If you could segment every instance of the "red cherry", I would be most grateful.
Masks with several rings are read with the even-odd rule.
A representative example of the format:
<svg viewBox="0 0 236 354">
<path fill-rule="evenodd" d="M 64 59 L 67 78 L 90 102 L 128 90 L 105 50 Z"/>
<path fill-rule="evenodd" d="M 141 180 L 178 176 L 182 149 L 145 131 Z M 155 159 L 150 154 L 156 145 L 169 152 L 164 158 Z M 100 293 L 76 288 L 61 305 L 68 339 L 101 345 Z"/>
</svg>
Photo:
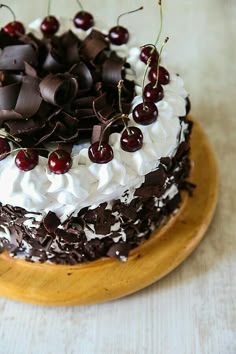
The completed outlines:
<svg viewBox="0 0 236 354">
<path fill-rule="evenodd" d="M 48 159 L 48 166 L 51 172 L 52 172 L 56 174 L 63 174 L 67 172 L 68 172 L 72 165 L 72 159 L 70 154 L 66 151 L 62 149 L 57 149 L 51 153 Z"/>
<path fill-rule="evenodd" d="M 75 27 L 78 28 L 85 30 L 85 31 L 94 26 L 94 19 L 92 15 L 88 12 L 84 11 L 79 11 L 75 16 L 73 20 Z"/>
<path fill-rule="evenodd" d="M 158 62 L 159 55 L 156 49 L 152 46 L 146 46 L 142 48 L 140 54 L 140 60 L 146 64 L 147 64 L 149 57 L 150 59 L 150 65 L 155 64 Z"/>
<path fill-rule="evenodd" d="M 10 36 L 15 37 L 21 34 L 25 34 L 25 29 L 22 23 L 18 21 L 13 21 L 4 26 L 5 33 L 6 31 Z"/>
<path fill-rule="evenodd" d="M 129 33 L 127 29 L 121 26 L 116 26 L 111 28 L 108 34 L 109 39 L 112 44 L 119 45 L 125 44 L 128 42 L 129 38 Z"/>
<path fill-rule="evenodd" d="M 143 125 L 147 125 L 152 123 L 157 120 L 158 114 L 158 110 L 155 104 L 156 103 L 150 102 L 139 103 L 133 110 L 132 115 L 136 123 Z"/>
<path fill-rule="evenodd" d="M 41 24 L 40 28 L 42 32 L 45 36 L 51 36 L 55 34 L 59 29 L 60 25 L 59 21 L 56 18 L 56 17 L 50 15 L 50 16 L 45 17 Z"/>
<path fill-rule="evenodd" d="M 10 151 L 10 146 L 7 140 L 1 137 L 0 138 L 0 161 L 6 158 L 8 155 Z"/>
<path fill-rule="evenodd" d="M 156 88 L 151 82 L 144 87 L 143 94 L 143 96 L 145 100 L 145 102 L 157 102 L 163 99 L 164 95 L 164 92 L 162 87 L 159 83 Z"/>
<path fill-rule="evenodd" d="M 170 81 L 170 77 L 169 73 L 163 66 L 159 66 L 158 81 L 159 84 L 163 85 L 167 85 Z M 152 84 L 155 84 L 157 80 L 157 68 L 156 66 L 152 66 L 150 70 L 148 76 L 148 77 Z"/>
<path fill-rule="evenodd" d="M 15 158 L 15 163 L 17 167 L 21 170 L 26 171 L 32 170 L 38 163 L 38 152 L 32 149 L 22 149 L 20 150 L 19 150 Z"/>
<path fill-rule="evenodd" d="M 107 163 L 113 159 L 113 151 L 111 146 L 107 143 L 103 142 L 101 144 L 98 142 L 94 142 L 89 148 L 88 153 L 89 157 L 92 162 L 101 164 L 106 163 Z"/>
<path fill-rule="evenodd" d="M 143 144 L 143 135 L 140 129 L 136 127 L 129 127 L 125 129 L 121 135 L 120 141 L 122 149 L 125 151 L 130 152 L 134 152 L 140 149 L 142 149 L 141 148 Z"/>
</svg>

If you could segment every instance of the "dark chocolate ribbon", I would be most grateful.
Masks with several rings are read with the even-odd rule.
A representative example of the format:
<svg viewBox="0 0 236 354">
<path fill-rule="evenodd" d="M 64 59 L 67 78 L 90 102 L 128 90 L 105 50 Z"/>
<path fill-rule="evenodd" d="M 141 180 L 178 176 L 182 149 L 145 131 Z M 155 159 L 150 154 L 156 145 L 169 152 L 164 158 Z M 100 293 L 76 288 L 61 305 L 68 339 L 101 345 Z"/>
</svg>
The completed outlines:
<svg viewBox="0 0 236 354">
<path fill-rule="evenodd" d="M 100 32 L 96 30 L 92 30 L 90 34 L 86 37 L 81 46 L 80 51 L 81 54 L 85 60 L 89 61 L 94 62 L 99 54 L 105 50 L 109 48 L 109 44 L 106 39 L 105 35 L 104 35 Z"/>
<path fill-rule="evenodd" d="M 0 57 L 0 70 L 12 70 L 17 71 L 22 70 L 22 72 L 25 68 L 25 62 L 28 62 L 30 65 L 35 66 L 37 65 L 37 59 L 36 54 L 34 50 L 31 45 L 26 44 L 24 45 L 13 45 L 5 47 L 2 51 Z"/>
<path fill-rule="evenodd" d="M 54 74 L 56 75 L 49 74 L 40 82 L 39 87 L 41 95 L 45 101 L 54 105 L 58 106 L 62 106 L 71 102 L 75 97 L 77 93 L 78 89 L 78 84 L 75 78 L 68 74 Z"/>
</svg>

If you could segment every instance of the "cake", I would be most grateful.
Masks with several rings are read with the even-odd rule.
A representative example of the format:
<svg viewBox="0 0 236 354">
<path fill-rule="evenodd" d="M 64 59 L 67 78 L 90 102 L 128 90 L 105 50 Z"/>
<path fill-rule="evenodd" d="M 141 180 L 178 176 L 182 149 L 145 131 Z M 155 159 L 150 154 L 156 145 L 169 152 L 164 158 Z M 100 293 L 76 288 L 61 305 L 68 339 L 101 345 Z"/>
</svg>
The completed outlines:
<svg viewBox="0 0 236 354">
<path fill-rule="evenodd" d="M 125 262 L 128 258 L 129 251 L 147 240 L 155 229 L 163 226 L 181 205 L 181 190 L 186 189 L 191 193 L 192 186 L 187 180 L 192 166 L 189 157 L 192 122 L 187 117 L 190 106 L 188 96 L 181 77 L 166 66 L 164 56 L 157 52 L 156 47 L 148 45 L 141 48 L 142 43 L 134 44 L 125 28 L 118 26 L 111 30 L 99 30 L 95 27 L 93 17 L 76 17 L 74 21 L 79 28 L 75 28 L 69 23 L 61 27 L 61 32 L 55 34 L 60 24 L 51 20 L 42 29 L 44 36 L 40 37 L 31 32 L 27 34 L 18 26 L 14 32 L 9 24 L 0 32 L 0 245 L 0 252 L 7 251 L 10 256 L 34 262 L 49 262 L 59 264 L 75 264 L 92 261 L 104 257 L 113 257 Z M 31 29 L 35 29 L 36 20 Z"/>
</svg>

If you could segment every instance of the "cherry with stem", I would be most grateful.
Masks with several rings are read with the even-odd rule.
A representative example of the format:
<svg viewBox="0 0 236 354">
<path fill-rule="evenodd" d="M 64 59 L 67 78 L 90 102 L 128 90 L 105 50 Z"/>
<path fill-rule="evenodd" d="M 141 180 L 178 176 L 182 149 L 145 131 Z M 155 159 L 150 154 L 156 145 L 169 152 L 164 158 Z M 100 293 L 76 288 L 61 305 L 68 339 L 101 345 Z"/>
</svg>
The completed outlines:
<svg viewBox="0 0 236 354">
<path fill-rule="evenodd" d="M 151 57 L 150 65 L 157 61 L 159 56 L 158 52 L 156 48 L 156 47 L 158 43 L 162 32 L 163 24 L 163 15 L 162 0 L 158 0 L 158 2 L 160 13 L 160 26 L 158 34 L 155 42 L 153 46 L 153 44 L 148 44 L 141 47 L 140 58 L 140 60 L 147 64 L 148 59 Z"/>
<path fill-rule="evenodd" d="M 80 1 L 78 0 L 76 1 L 81 9 L 74 17 L 73 22 L 76 28 L 79 28 L 85 31 L 89 29 L 94 26 L 94 20 L 93 16 L 89 12 L 85 11 Z"/>
<path fill-rule="evenodd" d="M 120 21 L 121 17 L 139 11 L 143 9 L 143 6 L 142 6 L 137 9 L 124 13 L 118 16 L 117 20 L 117 24 L 109 30 L 108 37 L 111 43 L 116 45 L 120 45 L 125 44 L 128 42 L 129 38 L 129 34 L 128 30 L 124 27 L 120 25 Z"/>
<path fill-rule="evenodd" d="M 20 35 L 25 34 L 25 28 L 23 24 L 19 21 L 16 20 L 16 18 L 15 14 L 12 9 L 8 6 L 4 4 L 0 4 L 0 8 L 4 8 L 4 7 L 8 9 L 11 13 L 13 18 L 13 21 L 10 22 L 4 26 L 5 33 L 6 31 L 10 36 L 15 37 L 19 36 Z"/>
<path fill-rule="evenodd" d="M 139 128 L 132 126 L 128 126 L 128 125 L 124 118 L 129 118 L 127 115 L 123 114 L 121 99 L 122 92 L 123 80 L 120 80 L 117 85 L 118 91 L 119 105 L 119 109 L 121 113 L 121 117 L 123 121 L 125 128 L 121 135 L 120 140 L 121 148 L 125 151 L 130 152 L 134 152 L 142 148 L 143 142 L 143 136 L 142 132 Z"/>
<path fill-rule="evenodd" d="M 41 24 L 40 28 L 42 33 L 47 37 L 51 37 L 52 36 L 59 30 L 60 24 L 56 17 L 51 15 L 50 14 L 51 0 L 48 0 L 47 16 L 44 18 Z"/>
</svg>

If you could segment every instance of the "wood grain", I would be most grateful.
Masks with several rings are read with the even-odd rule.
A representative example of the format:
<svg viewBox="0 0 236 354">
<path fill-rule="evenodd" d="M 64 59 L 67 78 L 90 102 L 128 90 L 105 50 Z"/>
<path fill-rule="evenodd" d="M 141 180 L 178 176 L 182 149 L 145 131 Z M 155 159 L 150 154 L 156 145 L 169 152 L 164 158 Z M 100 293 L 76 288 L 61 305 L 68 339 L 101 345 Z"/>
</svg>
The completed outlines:
<svg viewBox="0 0 236 354">
<path fill-rule="evenodd" d="M 72 266 L 32 263 L 9 257 L 6 252 L 0 255 L 0 295 L 23 301 L 45 305 L 76 305 L 96 303 L 107 301 L 121 297 L 139 290 L 160 279 L 180 264 L 191 253 L 201 240 L 212 218 L 216 206 L 218 187 L 218 176 L 215 158 L 207 139 L 200 126 L 195 121 L 192 139 L 192 158 L 194 165 L 191 177 L 191 181 L 197 184 L 193 199 L 184 194 L 184 200 L 181 208 L 175 216 L 171 218 L 165 226 L 155 231 L 150 239 L 132 251 L 127 262 L 123 263 L 112 259 L 103 259 L 90 263 Z"/>
</svg>

